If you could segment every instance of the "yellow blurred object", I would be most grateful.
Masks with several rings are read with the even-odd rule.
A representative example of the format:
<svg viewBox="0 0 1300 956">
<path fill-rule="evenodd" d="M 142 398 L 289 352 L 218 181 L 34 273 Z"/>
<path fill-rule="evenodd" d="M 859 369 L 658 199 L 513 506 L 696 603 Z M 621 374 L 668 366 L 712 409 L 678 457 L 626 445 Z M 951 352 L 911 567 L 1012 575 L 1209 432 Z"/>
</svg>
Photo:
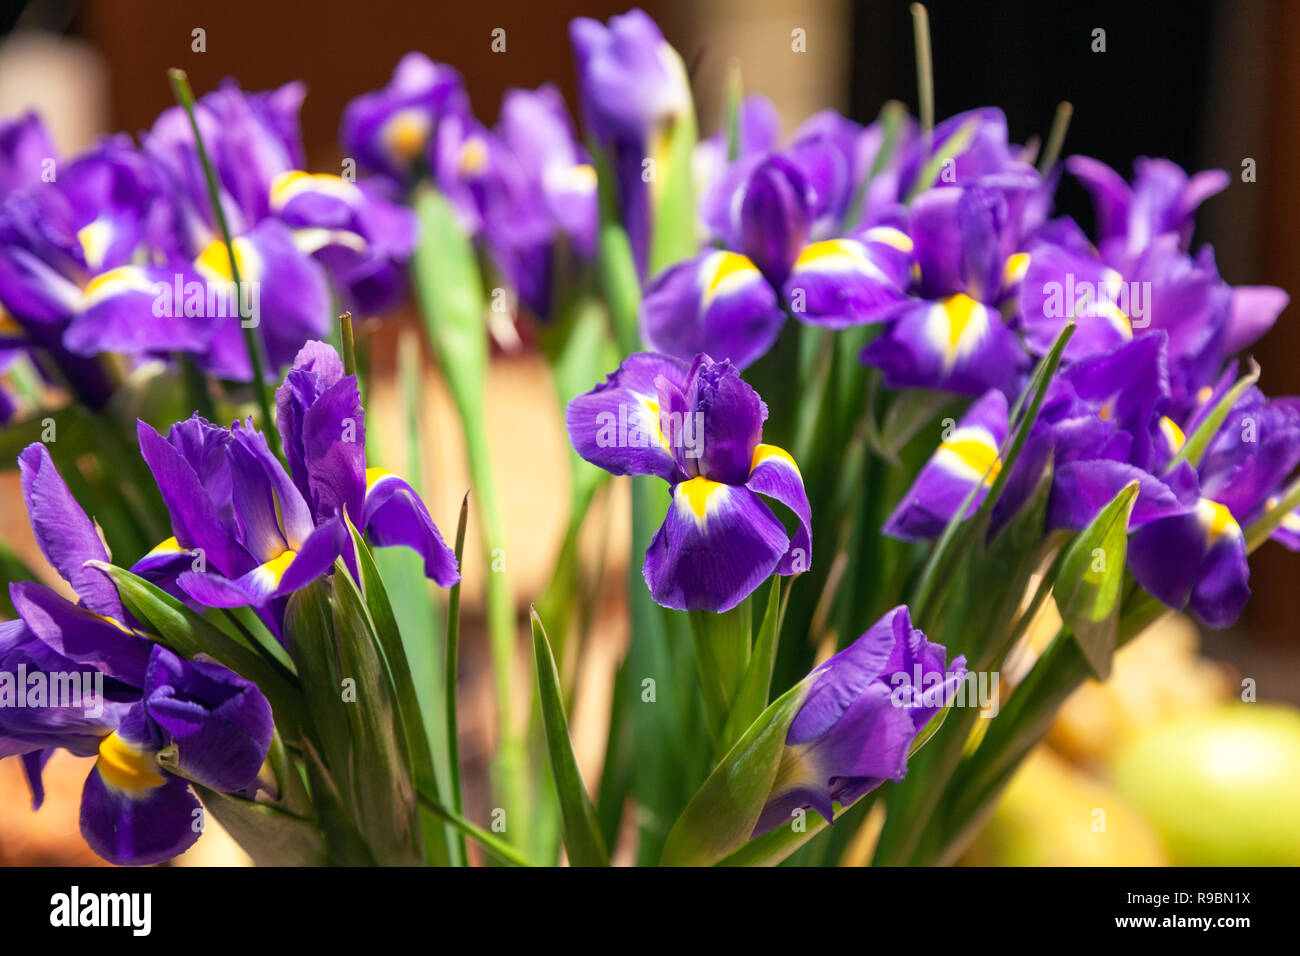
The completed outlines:
<svg viewBox="0 0 1300 956">
<path fill-rule="evenodd" d="M 1287 706 L 1238 702 L 1217 707 L 1207 713 L 1179 716 L 1147 730 L 1127 743 L 1115 757 L 1113 777 L 1117 790 L 1137 806 L 1159 831 L 1172 860 L 1178 865 L 1218 866 L 1235 865 L 1300 866 L 1300 711 Z"/>
<path fill-rule="evenodd" d="M 1159 838 L 1148 822 L 1109 787 L 1077 770 L 1043 746 L 1031 753 L 1009 784 L 987 824 L 959 861 L 960 865 L 987 866 L 1163 866 L 1168 862 Z"/>
<path fill-rule="evenodd" d="M 1232 691 L 1231 676 L 1224 666 L 1198 655 L 1200 639 L 1195 625 L 1185 616 L 1171 615 L 1116 653 L 1112 675 L 1107 682 L 1088 681 L 1069 698 L 1059 712 L 1046 739 L 1052 747 L 1075 762 L 1086 765 L 1101 765 L 1116 749 L 1155 723 L 1182 714 L 1199 713 L 1228 698 Z"/>
</svg>

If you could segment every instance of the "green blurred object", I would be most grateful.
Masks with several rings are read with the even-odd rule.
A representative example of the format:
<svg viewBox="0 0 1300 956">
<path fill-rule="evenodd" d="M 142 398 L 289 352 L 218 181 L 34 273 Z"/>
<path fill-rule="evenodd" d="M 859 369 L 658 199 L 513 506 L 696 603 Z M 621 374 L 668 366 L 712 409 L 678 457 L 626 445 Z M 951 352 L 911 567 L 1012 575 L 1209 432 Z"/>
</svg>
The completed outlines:
<svg viewBox="0 0 1300 956">
<path fill-rule="evenodd" d="M 1161 866 L 1168 863 L 1159 838 L 1150 822 L 1105 784 L 1069 765 L 1047 748 L 1039 747 L 1022 763 L 998 801 L 990 819 L 960 860 L 963 865 L 990 866 Z"/>
<path fill-rule="evenodd" d="M 1236 702 L 1210 711 L 1158 724 L 1126 745 L 1114 758 L 1115 788 L 1150 819 L 1163 838 L 1173 864 L 1191 866 L 1300 866 L 1300 711 L 1287 706 Z"/>
</svg>

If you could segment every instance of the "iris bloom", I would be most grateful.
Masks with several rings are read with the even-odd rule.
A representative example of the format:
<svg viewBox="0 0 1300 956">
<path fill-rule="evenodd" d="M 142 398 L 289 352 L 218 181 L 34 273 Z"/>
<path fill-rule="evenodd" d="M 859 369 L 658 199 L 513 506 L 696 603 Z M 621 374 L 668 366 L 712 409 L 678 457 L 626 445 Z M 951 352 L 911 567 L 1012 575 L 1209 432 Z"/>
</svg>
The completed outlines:
<svg viewBox="0 0 1300 956">
<path fill-rule="evenodd" d="M 367 468 L 364 447 L 364 417 L 355 376 L 346 376 L 335 350 L 322 343 L 307 343 L 277 394 L 277 419 L 290 469 L 288 473 L 269 449 L 265 437 L 245 422 L 221 429 L 196 416 L 171 428 L 165 439 L 143 422 L 138 427 L 141 452 L 151 469 L 168 510 L 174 534 L 137 563 L 134 570 L 161 582 L 174 580 L 179 591 L 196 602 L 213 607 L 254 606 L 277 631 L 284 597 L 328 572 L 340 554 L 350 561 L 351 546 L 344 515 L 377 546 L 404 544 L 423 555 L 426 576 L 445 587 L 458 580 L 455 559 L 415 491 L 403 479 L 381 468 Z"/>
<path fill-rule="evenodd" d="M 947 666 L 945 648 L 929 642 L 921 631 L 912 627 L 908 607 L 899 606 L 888 612 L 862 636 L 814 670 L 807 679 L 810 688 L 789 729 L 776 779 L 753 833 L 757 836 L 790 822 L 794 811 L 812 808 L 830 823 L 836 803 L 846 806 L 889 779 L 902 780 L 906 773 L 908 752 L 916 735 L 950 698 L 965 675 L 965 658 L 959 655 Z"/>
<path fill-rule="evenodd" d="M 639 8 L 611 18 L 607 25 L 586 17 L 575 18 L 568 29 L 576 60 L 583 126 L 607 154 L 617 183 L 622 216 L 638 267 L 644 277 L 647 266 L 657 185 L 663 177 L 647 182 L 643 179 L 643 159 L 650 158 L 661 169 L 666 166 L 672 131 L 678 120 L 691 114 L 691 94 L 684 64 L 651 18 Z"/>
<path fill-rule="evenodd" d="M 79 686 L 81 694 L 42 700 L 8 701 L 0 711 L 0 756 L 20 755 L 32 786 L 34 806 L 44 801 L 40 773 L 53 750 L 61 747 L 77 755 L 99 757 L 86 780 L 81 801 L 81 831 L 93 851 L 117 864 L 150 864 L 169 859 L 193 844 L 202 831 L 202 809 L 188 781 L 222 792 L 241 792 L 253 785 L 268 753 L 273 733 L 271 708 L 257 687 L 223 666 L 200 659 L 187 662 L 137 631 L 108 579 L 86 562 L 109 559 L 96 528 L 72 497 L 42 444 L 28 446 L 19 458 L 24 495 L 36 538 L 47 558 L 79 596 L 76 605 L 39 584 L 14 584 L 10 590 L 20 620 L 0 623 L 0 671 L 43 684 L 53 696 L 57 687 Z"/>
<path fill-rule="evenodd" d="M 811 514 L 799 469 L 787 451 L 760 443 L 767 407 L 731 364 L 700 355 L 690 364 L 654 352 L 630 355 L 603 384 L 570 402 L 565 418 L 572 446 L 586 460 L 616 475 L 657 475 L 669 483 L 671 500 L 666 518 L 647 551 L 643 573 L 655 601 L 668 608 L 722 612 L 735 607 L 773 573 L 786 575 L 808 570 L 811 552 Z M 792 540 L 760 495 L 785 504 L 799 520 Z"/>
<path fill-rule="evenodd" d="M 423 54 L 411 51 L 398 62 L 387 87 L 355 97 L 345 108 L 341 123 L 340 140 L 344 154 L 355 159 L 361 169 L 387 177 L 400 191 L 409 187 L 443 116 L 468 114 L 469 105 L 460 74 L 451 67 L 431 60 Z"/>
<path fill-rule="evenodd" d="M 11 179 L 19 187 L 0 202 L 0 344 L 44 352 L 54 360 L 83 401 L 95 408 L 103 405 L 112 388 L 94 356 L 106 351 L 134 354 L 205 350 L 212 335 L 209 323 L 200 316 L 180 314 L 158 316 L 155 311 L 155 283 L 171 285 L 178 274 L 185 283 L 199 277 L 180 257 L 169 256 L 159 243 L 169 204 L 162 179 L 152 164 L 123 137 L 108 138 L 83 156 L 59 166 L 54 182 L 42 181 L 42 160 L 35 156 L 44 137 L 35 118 L 27 119 L 19 132 L 9 132 Z"/>
<path fill-rule="evenodd" d="M 345 180 L 341 176 L 305 173 L 298 117 L 305 90 L 300 82 L 269 91 L 248 94 L 228 82 L 195 103 L 195 117 L 217 180 L 219 195 L 232 235 L 240 281 L 257 290 L 260 331 L 274 368 L 289 362 L 304 341 L 327 334 L 331 315 L 330 280 L 348 306 L 368 313 L 390 307 L 403 291 L 403 266 L 418 238 L 413 213 L 387 200 L 371 183 Z M 174 229 L 180 249 L 207 282 L 223 288 L 233 280 L 228 253 L 218 230 L 189 118 L 179 106 L 164 111 L 143 139 L 143 147 L 167 174 L 178 212 Z M 251 372 L 238 322 L 221 322 L 205 364 L 215 374 L 246 380 Z"/>
</svg>

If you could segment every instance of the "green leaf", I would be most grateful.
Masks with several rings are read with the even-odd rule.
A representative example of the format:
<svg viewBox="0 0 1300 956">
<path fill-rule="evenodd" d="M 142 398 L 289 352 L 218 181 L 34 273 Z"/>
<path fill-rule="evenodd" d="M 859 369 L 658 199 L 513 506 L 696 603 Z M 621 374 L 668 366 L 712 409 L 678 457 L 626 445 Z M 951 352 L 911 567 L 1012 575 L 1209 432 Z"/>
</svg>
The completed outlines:
<svg viewBox="0 0 1300 956">
<path fill-rule="evenodd" d="M 463 806 L 458 731 L 457 691 L 461 589 L 463 581 L 459 578 L 450 590 L 446 629 L 444 673 L 445 688 L 444 696 L 446 744 L 452 809 L 458 815 L 463 813 Z M 464 544 L 467 527 L 469 492 L 462 501 L 456 532 L 454 550 L 458 568 L 463 567 Z M 461 862 L 465 861 L 467 851 L 461 834 L 452 848 Z"/>
<path fill-rule="evenodd" d="M 38 576 L 5 544 L 0 543 L 0 617 L 11 619 L 17 616 L 9 596 L 9 585 L 13 583 L 38 580 Z"/>
<path fill-rule="evenodd" d="M 1266 504 L 1264 513 L 1245 529 L 1247 553 L 1253 553 L 1282 524 L 1286 517 L 1300 507 L 1300 479 L 1296 479 L 1276 500 L 1270 499 Z"/>
<path fill-rule="evenodd" d="M 342 698 L 338 656 L 331 618 L 328 581 L 319 579 L 293 593 L 287 603 L 283 627 L 286 641 L 293 650 L 303 691 L 308 721 L 305 728 L 319 753 L 322 766 L 340 778 L 336 781 L 342 801 L 346 785 L 345 775 L 352 764 L 352 746 L 347 715 Z"/>
<path fill-rule="evenodd" d="M 328 852 L 320 828 L 313 822 L 267 804 L 251 801 L 193 784 L 206 809 L 249 855 L 257 866 L 316 866 L 328 863 Z"/>
<path fill-rule="evenodd" d="M 604 151 L 592 141 L 587 146 L 597 173 L 600 221 L 599 242 L 599 278 L 604 300 L 608 308 L 618 348 L 624 356 L 640 350 L 639 313 L 642 289 L 635 259 L 628 236 L 621 223 L 614 174 Z"/>
<path fill-rule="evenodd" d="M 609 866 L 608 854 L 596 820 L 596 816 L 571 745 L 558 673 L 543 624 L 534 609 L 531 614 L 534 653 L 542 716 L 551 764 L 562 813 L 564 842 L 571 862 L 578 866 Z"/>
<path fill-rule="evenodd" d="M 749 661 L 751 633 L 751 600 L 747 598 L 734 608 L 726 612 L 692 611 L 689 615 L 701 685 L 712 736 L 721 744 L 721 735 Z"/>
<path fill-rule="evenodd" d="M 283 736 L 296 737 L 303 720 L 302 696 L 295 679 L 277 669 L 275 664 L 239 643 L 229 635 L 208 622 L 170 595 L 129 571 L 105 562 L 91 561 L 90 565 L 105 573 L 113 582 L 126 608 L 158 638 L 159 642 L 183 658 L 192 660 L 196 654 L 205 654 L 256 684 L 271 705 L 276 724 Z"/>
<path fill-rule="evenodd" d="M 661 864 L 669 866 L 707 866 L 718 862 L 741 847 L 750 837 L 771 792 L 784 751 L 786 735 L 806 696 L 806 683 L 800 682 L 771 704 L 747 730 L 740 740 L 716 767 L 677 820 L 665 843 Z"/>
<path fill-rule="evenodd" d="M 341 679 L 355 681 L 355 699 L 342 704 L 347 717 L 355 767 L 350 779 L 350 795 L 360 830 L 380 865 L 410 865 L 422 861 L 411 760 L 397 702 L 393 678 L 383 656 L 378 638 L 363 599 L 341 559 L 337 560 L 333 576 L 332 622 Z"/>
<path fill-rule="evenodd" d="M 1008 416 L 1013 428 L 999 455 L 998 461 L 1000 465 L 997 476 L 980 506 L 970 520 L 963 517 L 981 486 L 975 485 L 948 523 L 932 550 L 910 602 L 918 626 L 925 630 L 933 616 L 928 606 L 936 589 L 944 589 L 952 578 L 952 570 L 976 538 L 976 531 L 984 525 L 983 520 L 993 509 L 1035 424 L 1048 388 L 1060 364 L 1063 352 L 1074 332 L 1076 326 L 1071 322 L 1064 326 L 1048 353 L 1040 360 L 1028 385 Z M 1028 397 L 1028 407 L 1016 426 L 1017 416 Z"/>
<path fill-rule="evenodd" d="M 459 414 L 487 560 L 494 563 L 505 548 L 502 516 L 485 415 L 485 389 L 488 358 L 481 277 L 472 243 L 461 228 L 448 201 L 434 190 L 425 188 L 415 198 L 415 209 L 421 225 L 421 240 L 411 261 L 412 278 L 426 331 L 451 390 Z M 528 832 L 528 796 L 524 788 L 528 756 L 519 737 L 510 703 L 521 698 L 526 708 L 531 701 L 517 694 L 512 681 L 516 620 L 509 575 L 502 567 L 488 567 L 486 578 L 488 629 L 500 741 L 492 770 L 502 804 L 509 807 L 517 825 L 511 832 Z"/>
<path fill-rule="evenodd" d="M 969 147 L 980 124 L 977 119 L 972 119 L 960 127 L 945 141 L 940 150 L 932 155 L 926 163 L 909 192 L 906 200 L 909 205 L 921 193 L 928 189 L 937 181 L 945 163 L 959 155 Z"/>
<path fill-rule="evenodd" d="M 1252 358 L 1250 371 L 1239 379 L 1234 385 L 1216 404 L 1212 411 L 1201 422 L 1191 435 L 1187 437 L 1167 466 L 1166 471 L 1171 471 L 1185 460 L 1194 466 L 1198 465 L 1231 410 L 1244 394 L 1257 383 L 1260 376 L 1260 367 Z"/>
<path fill-rule="evenodd" d="M 438 793 L 438 780 L 417 694 L 395 615 L 373 554 L 367 543 L 348 517 L 348 526 L 354 544 L 364 597 L 384 659 L 392 678 L 398 719 L 412 760 L 412 769 L 417 786 Z M 432 837 L 436 848 L 434 865 L 445 865 L 449 862 L 441 825 L 431 829 L 425 828 L 426 841 Z"/>
<path fill-rule="evenodd" d="M 731 706 L 721 738 L 720 753 L 727 753 L 767 705 L 781 622 L 780 576 L 773 575 L 767 605 L 755 639 L 752 653 L 742 681 Z"/>
<path fill-rule="evenodd" d="M 1055 584 L 1055 598 L 1063 623 L 1071 631 L 1095 675 L 1104 680 L 1109 674 L 1117 642 L 1117 622 L 1120 596 L 1123 584 L 1129 519 L 1139 491 L 1139 482 L 1135 480 L 1124 487 L 1074 540 L 1063 556 Z"/>
<path fill-rule="evenodd" d="M 657 197 L 649 257 L 648 276 L 654 276 L 673 263 L 689 258 L 698 248 L 694 186 L 693 159 L 696 142 L 696 118 L 690 106 L 674 121 L 668 131 L 666 141 L 658 152 L 656 164 L 657 188 L 651 192 Z"/>
</svg>

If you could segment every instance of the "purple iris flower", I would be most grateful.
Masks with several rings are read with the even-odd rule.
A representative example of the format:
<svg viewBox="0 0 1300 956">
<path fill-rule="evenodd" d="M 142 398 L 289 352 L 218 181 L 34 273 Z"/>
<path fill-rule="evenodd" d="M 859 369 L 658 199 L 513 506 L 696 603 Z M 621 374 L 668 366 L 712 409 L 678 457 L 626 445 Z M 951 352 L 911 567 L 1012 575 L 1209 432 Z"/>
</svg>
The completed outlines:
<svg viewBox="0 0 1300 956">
<path fill-rule="evenodd" d="M 81 756 L 99 756 L 81 795 L 81 830 L 87 842 L 101 857 L 118 864 L 152 864 L 171 858 L 194 843 L 202 829 L 202 809 L 188 782 L 225 792 L 242 792 L 254 783 L 269 751 L 273 730 L 271 708 L 257 687 L 219 664 L 201 659 L 186 661 L 141 634 L 121 604 L 109 579 L 86 563 L 109 558 L 93 523 L 72 497 L 43 445 L 33 444 L 20 455 L 23 491 L 35 536 L 47 558 L 79 596 L 75 604 L 39 584 L 12 584 L 11 595 L 20 620 L 0 623 L 0 672 L 14 682 L 0 681 L 0 695 L 13 695 L 0 710 L 0 756 L 20 755 L 32 786 L 35 807 L 43 801 L 41 770 L 54 749 L 61 747 Z"/>
<path fill-rule="evenodd" d="M 30 111 L 15 120 L 0 120 L 0 198 L 19 190 L 24 190 L 42 183 L 47 162 L 56 159 L 56 152 L 51 139 L 41 119 L 35 112 Z"/>
<path fill-rule="evenodd" d="M 729 361 L 716 362 L 702 353 L 691 364 L 653 352 L 630 355 L 600 386 L 570 402 L 565 416 L 571 443 L 582 458 L 616 475 L 657 475 L 669 483 L 671 499 L 667 515 L 647 552 L 643 573 L 655 601 L 668 608 L 722 612 L 735 607 L 773 573 L 788 575 L 808 570 L 811 554 L 811 514 L 799 469 L 787 451 L 761 442 L 766 406 Z M 760 495 L 779 501 L 793 512 L 799 523 L 792 540 Z"/>
<path fill-rule="evenodd" d="M 1170 160 L 1139 158 L 1134 162 L 1134 178 L 1131 186 L 1114 170 L 1097 160 L 1082 156 L 1072 156 L 1066 162 L 1066 169 L 1081 182 L 1092 196 L 1096 215 L 1097 244 L 1107 262 L 1118 263 L 1137 256 L 1162 234 L 1173 233 L 1178 237 L 1178 246 L 1184 252 L 1189 248 L 1194 226 L 1194 213 L 1202 202 L 1228 187 L 1229 177 L 1224 170 L 1206 170 L 1191 176 Z"/>
<path fill-rule="evenodd" d="M 170 289 L 179 275 L 181 284 L 199 278 L 189 266 L 160 248 L 158 240 L 170 207 L 164 182 L 154 165 L 122 136 L 106 139 L 89 152 L 61 167 L 54 182 L 39 181 L 6 197 L 0 207 L 0 305 L 8 316 L 0 333 L 13 343 L 48 353 L 83 399 L 96 408 L 106 399 L 109 387 L 94 357 L 105 351 L 131 355 L 206 350 L 213 331 L 208 320 L 181 310 L 169 315 L 155 308 L 160 284 Z"/>
<path fill-rule="evenodd" d="M 253 309 L 274 370 L 290 361 L 304 341 L 327 334 L 331 317 L 330 281 L 348 306 L 366 313 L 391 307 L 404 292 L 404 264 L 418 240 L 413 213 L 389 201 L 375 185 L 350 181 L 336 175 L 305 174 L 298 115 L 305 89 L 295 82 L 271 91 L 247 94 L 230 81 L 195 103 L 195 116 L 217 179 L 220 199 L 232 236 L 239 271 L 241 315 Z M 229 256 L 214 217 L 190 122 L 180 106 L 163 111 L 143 140 L 144 147 L 166 172 L 179 207 L 174 228 L 182 251 L 209 286 L 227 289 L 232 281 Z M 252 374 L 238 320 L 219 322 L 203 364 L 222 377 L 245 380 Z"/>
<path fill-rule="evenodd" d="M 515 188 L 505 191 L 507 201 L 493 206 L 486 222 L 487 245 L 523 301 L 538 317 L 549 318 L 557 298 L 576 283 L 578 271 L 595 258 L 598 215 L 596 174 L 585 151 L 578 143 L 563 98 L 555 87 L 547 85 L 535 90 L 509 90 L 504 98 L 496 128 L 497 139 L 515 160 Z"/>
<path fill-rule="evenodd" d="M 922 632 L 912 627 L 908 607 L 900 606 L 888 612 L 862 636 L 814 670 L 807 679 L 808 693 L 788 732 L 776 779 L 753 833 L 756 837 L 790 822 L 795 811 L 813 809 L 830 823 L 836 801 L 845 807 L 887 780 L 902 780 L 906 773 L 908 752 L 917 734 L 945 705 L 966 675 L 965 658 L 959 655 L 948 665 L 944 647 L 928 641 Z"/>
<path fill-rule="evenodd" d="M 935 126 L 930 141 L 930 151 L 926 153 L 923 139 L 918 137 L 911 142 L 908 152 L 899 162 L 898 197 L 901 201 L 914 187 L 929 158 L 940 153 L 951 154 L 952 163 L 945 172 L 941 171 L 934 188 L 964 187 L 989 178 L 1006 175 L 1014 178 L 1037 175 L 1022 148 L 1010 143 L 1005 113 L 994 107 L 985 107 L 952 116 Z"/>
<path fill-rule="evenodd" d="M 142 421 L 138 428 L 141 452 L 152 471 L 170 515 L 174 535 L 145 556 L 132 570 L 161 583 L 174 581 L 177 591 L 199 604 L 214 607 L 254 606 L 278 633 L 284 597 L 330 571 L 337 557 L 353 560 L 345 516 L 377 546 L 405 544 L 423 555 L 426 576 L 445 587 L 459 580 L 455 559 L 414 489 L 401 478 L 381 468 L 367 468 L 364 447 L 365 416 L 354 375 L 344 375 L 341 360 L 330 346 L 314 341 L 302 348 L 277 395 L 277 421 L 290 469 L 288 473 L 272 453 L 263 435 L 244 422 L 222 429 L 197 416 L 171 427 L 165 439 Z"/>
<path fill-rule="evenodd" d="M 1026 344 L 1034 354 L 1044 354 L 1068 319 L 1073 319 L 1077 327 L 1064 356 L 1071 363 L 1092 354 L 1110 351 L 1126 342 L 1159 332 L 1167 338 L 1172 407 L 1176 416 L 1191 410 L 1198 392 L 1215 382 L 1226 358 L 1253 343 L 1270 328 L 1289 299 L 1281 289 L 1262 287 L 1232 288 L 1220 279 L 1211 248 L 1205 246 L 1193 257 L 1183 251 L 1179 233 L 1171 231 L 1156 236 L 1145 248 L 1123 259 L 1123 272 L 1094 253 L 1048 241 L 1031 245 L 1024 279 L 1019 290 L 1019 313 Z"/>
<path fill-rule="evenodd" d="M 361 95 L 348 104 L 342 117 L 340 139 L 344 154 L 355 159 L 363 170 L 387 177 L 402 192 L 414 182 L 418 164 L 432 141 L 443 116 L 469 114 L 469 103 L 459 73 L 451 67 L 433 61 L 423 54 L 411 51 L 397 63 L 387 87 Z"/>
<path fill-rule="evenodd" d="M 1152 522 L 1134 534 L 1130 544 L 1129 565 L 1140 584 L 1163 602 L 1175 608 L 1187 607 L 1211 627 L 1226 627 L 1236 620 L 1249 596 L 1249 572 L 1243 527 L 1264 514 L 1300 460 L 1300 400 L 1289 398 L 1269 400 L 1252 388 L 1233 408 L 1198 466 L 1196 493 L 1185 496 L 1180 513 Z M 1279 538 L 1286 544 L 1286 531 Z"/>
<path fill-rule="evenodd" d="M 1021 253 L 1026 217 L 1040 182 L 1035 174 L 1026 174 L 965 187 L 932 189 L 918 197 L 909 210 L 906 232 L 912 241 L 918 274 L 915 280 L 916 297 L 895 309 L 885 329 L 863 352 L 863 361 L 882 369 L 887 388 L 921 387 L 977 395 L 996 387 L 1009 396 L 1017 394 L 1029 359 L 1015 332 L 1002 317 L 1000 308 L 1021 281 L 1027 258 Z"/>
<path fill-rule="evenodd" d="M 1007 400 L 1001 392 L 995 389 L 989 391 L 976 402 L 945 437 L 883 527 L 883 533 L 902 540 L 937 538 L 973 490 L 977 489 L 962 517 L 969 517 L 979 506 L 1001 470 L 1000 450 L 1007 437 Z"/>
<path fill-rule="evenodd" d="M 738 160 L 765 153 L 777 149 L 780 139 L 780 120 L 775 107 L 767 97 L 760 94 L 752 94 L 741 102 L 738 114 Z M 699 141 L 696 145 L 692 163 L 698 194 L 701 198 L 701 218 L 707 223 L 710 199 L 719 195 L 718 185 L 736 165 L 728 162 L 729 134 L 726 129 L 718 129 L 710 136 Z M 725 221 L 725 213 L 715 211 L 711 214 Z M 729 190 L 722 195 L 729 196 Z"/>
<path fill-rule="evenodd" d="M 652 158 L 658 168 L 666 165 L 671 133 L 677 121 L 692 112 L 691 95 L 685 66 L 652 19 L 638 8 L 611 18 L 607 25 L 586 17 L 574 18 L 568 33 L 575 53 L 583 126 L 607 154 L 617 183 L 621 214 L 639 269 L 644 277 L 648 261 L 657 178 L 648 184 L 643 178 L 643 160 Z"/>
</svg>

